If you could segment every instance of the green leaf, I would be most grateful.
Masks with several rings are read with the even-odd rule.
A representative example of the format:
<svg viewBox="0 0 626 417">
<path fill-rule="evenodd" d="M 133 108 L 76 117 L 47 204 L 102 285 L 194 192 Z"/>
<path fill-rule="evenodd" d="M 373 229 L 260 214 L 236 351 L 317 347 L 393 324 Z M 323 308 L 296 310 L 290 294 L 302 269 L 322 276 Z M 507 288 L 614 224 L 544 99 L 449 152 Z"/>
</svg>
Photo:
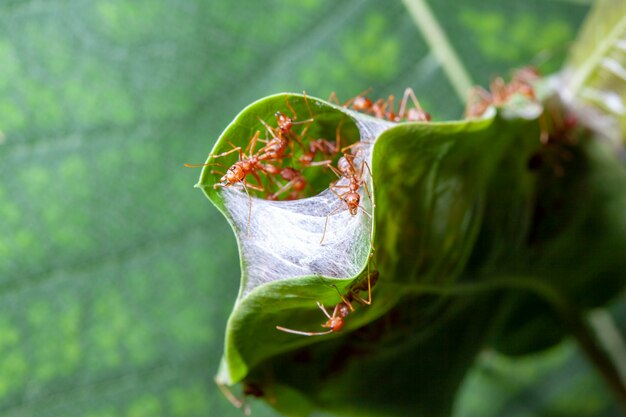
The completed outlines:
<svg viewBox="0 0 626 417">
<path fill-rule="evenodd" d="M 451 330 L 465 325 L 459 315 L 468 308 L 468 300 L 453 302 L 442 296 L 423 297 L 428 293 L 453 288 L 471 253 L 484 217 L 484 209 L 496 202 L 488 200 L 489 184 L 503 176 L 520 186 L 508 195 L 492 196 L 502 206 L 530 200 L 533 177 L 525 165 L 538 146 L 539 126 L 537 119 L 503 118 L 492 110 L 486 118 L 472 121 L 391 125 L 323 103 L 318 99 L 279 94 L 259 101 L 246 108 L 224 132 L 208 159 L 198 185 L 231 222 L 240 246 L 242 273 L 241 289 L 227 328 L 225 352 L 218 381 L 229 385 L 242 381 L 261 388 L 284 413 L 305 415 L 312 403 L 321 408 L 352 413 L 379 410 L 401 414 L 417 404 L 431 415 L 447 415 L 459 383 L 490 327 L 479 321 L 469 334 Z M 372 197 L 376 204 L 373 213 L 376 219 L 375 266 L 380 273 L 375 303 L 350 315 L 343 334 L 308 337 L 277 331 L 277 324 L 292 329 L 316 332 L 315 326 L 325 320 L 314 301 L 333 306 L 341 301 L 337 292 L 345 294 L 363 277 L 370 249 L 370 230 L 367 221 L 355 224 L 362 232 L 344 237 L 347 241 L 320 243 L 326 216 L 334 214 L 327 200 L 339 200 L 329 192 L 294 202 L 270 202 L 248 197 L 234 186 L 215 187 L 222 174 L 213 172 L 215 162 L 228 167 L 239 159 L 238 151 L 223 155 L 235 146 L 247 149 L 249 140 L 277 110 L 281 112 L 288 101 L 300 120 L 310 107 L 314 121 L 305 128 L 310 137 L 327 137 L 339 127 L 358 127 L 349 143 L 360 137 L 366 146 L 373 141 L 371 168 L 373 178 Z M 416 323 L 431 321 L 431 326 L 410 334 L 402 343 L 389 344 L 394 335 L 370 343 L 368 368 L 387 367 L 392 363 L 421 367 L 420 379 L 440 379 L 436 395 L 428 394 L 402 402 L 393 393 L 402 395 L 404 380 L 397 378 L 374 396 L 368 394 L 360 406 L 345 400 L 363 396 L 362 390 L 376 382 L 356 375 L 349 365 L 335 369 L 338 355 L 348 364 L 355 359 L 349 353 L 359 341 L 359 332 L 349 332 L 363 326 L 371 333 L 381 326 L 381 316 L 403 315 L 407 332 Z M 415 359 L 414 350 L 436 352 L 442 343 L 458 346 L 456 351 L 451 349 L 447 372 Z M 338 263 L 343 267 L 352 259 L 358 259 L 351 273 L 333 274 Z M 297 145 L 282 166 L 295 165 L 301 151 Z M 531 215 L 529 204 L 517 213 L 523 225 Z M 321 167 L 305 168 L 313 180 L 325 172 Z M 301 365 L 297 359 L 304 348 L 313 359 Z M 330 221 L 327 233 L 334 236 L 337 224 Z M 522 237 L 524 230 L 507 230 Z M 493 308 L 486 308 L 483 313 L 488 317 Z M 351 218 L 343 206 L 344 217 Z M 307 379 L 296 377 L 306 373 Z"/>
</svg>

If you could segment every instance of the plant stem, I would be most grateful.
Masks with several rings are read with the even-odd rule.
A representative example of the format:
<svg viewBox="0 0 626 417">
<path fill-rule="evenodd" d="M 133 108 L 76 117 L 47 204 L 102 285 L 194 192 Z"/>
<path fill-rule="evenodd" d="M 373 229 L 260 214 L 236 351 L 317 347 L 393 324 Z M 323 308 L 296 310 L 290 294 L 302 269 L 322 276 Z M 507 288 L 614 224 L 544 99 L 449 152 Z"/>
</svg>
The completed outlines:
<svg viewBox="0 0 626 417">
<path fill-rule="evenodd" d="M 438 60 L 462 103 L 465 103 L 469 90 L 473 84 L 468 73 L 434 15 L 424 0 L 403 0 L 404 3 L 417 27 L 425 39 L 431 51 Z"/>
<path fill-rule="evenodd" d="M 482 293 L 502 289 L 514 289 L 530 291 L 548 303 L 567 326 L 583 351 L 590 361 L 594 364 L 622 407 L 626 410 L 626 382 L 622 378 L 616 366 L 598 341 L 589 323 L 584 316 L 583 312 L 550 285 L 540 281 L 536 278 L 522 277 L 508 277 L 495 279 L 482 280 L 478 283 L 449 285 L 417 284 L 402 285 L 403 290 L 417 294 L 437 294 L 450 296 Z"/>
</svg>

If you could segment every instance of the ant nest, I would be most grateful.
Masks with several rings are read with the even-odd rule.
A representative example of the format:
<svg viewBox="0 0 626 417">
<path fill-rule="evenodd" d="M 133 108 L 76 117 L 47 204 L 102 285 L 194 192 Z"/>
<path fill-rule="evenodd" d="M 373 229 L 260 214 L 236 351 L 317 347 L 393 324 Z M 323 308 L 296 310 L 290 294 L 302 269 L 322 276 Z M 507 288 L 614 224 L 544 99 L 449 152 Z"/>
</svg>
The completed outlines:
<svg viewBox="0 0 626 417">
<path fill-rule="evenodd" d="M 222 196 L 240 245 L 245 284 L 241 296 L 245 295 L 255 288 L 265 283 L 302 276 L 316 275 L 332 278 L 350 278 L 360 273 L 370 256 L 370 245 L 360 242 L 371 242 L 373 229 L 373 203 L 369 196 L 373 193 L 373 183 L 370 171 L 371 163 L 371 151 L 375 140 L 381 133 L 395 124 L 388 122 L 360 116 L 354 120 L 360 132 L 360 144 L 351 163 L 363 177 L 358 192 L 361 196 L 359 210 L 352 216 L 345 201 L 339 198 L 336 191 L 328 189 L 315 196 L 291 201 L 272 201 L 248 196 L 243 190 L 230 187 L 222 189 Z M 333 187 L 341 190 L 348 189 L 351 180 L 343 176 Z"/>
</svg>

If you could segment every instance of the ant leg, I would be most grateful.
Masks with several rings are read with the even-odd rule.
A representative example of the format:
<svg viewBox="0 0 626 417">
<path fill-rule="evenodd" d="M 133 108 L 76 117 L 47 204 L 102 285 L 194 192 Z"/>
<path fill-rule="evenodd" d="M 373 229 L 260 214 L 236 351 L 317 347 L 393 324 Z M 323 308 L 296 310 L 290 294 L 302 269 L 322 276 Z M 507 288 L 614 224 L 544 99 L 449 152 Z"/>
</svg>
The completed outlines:
<svg viewBox="0 0 626 417">
<path fill-rule="evenodd" d="M 360 204 L 359 207 L 370 219 L 371 221 L 370 235 L 370 239 L 371 253 L 373 253 L 376 249 L 375 250 L 373 231 L 374 233 L 374 221 L 373 216 L 366 211 Z"/>
<path fill-rule="evenodd" d="M 246 185 L 245 181 L 241 182 L 249 200 L 248 220 L 248 226 L 247 230 L 248 234 L 248 239 L 250 238 L 251 234 L 251 217 L 252 203 L 252 199 Z"/>
<path fill-rule="evenodd" d="M 507 91 L 506 84 L 501 77 L 497 77 L 493 79 L 490 85 L 491 93 L 492 98 L 495 105 L 503 104 L 507 99 Z"/>
<path fill-rule="evenodd" d="M 344 176 L 343 175 L 338 169 L 333 166 L 329 164 L 328 166 L 334 174 L 335 173 L 340 179 Z M 330 186 L 329 187 L 330 189 Z"/>
<path fill-rule="evenodd" d="M 253 172 L 252 174 L 255 176 L 260 185 L 256 187 L 254 184 L 250 184 L 245 181 L 245 179 L 241 181 L 241 183 L 246 193 L 249 200 L 248 221 L 248 239 L 251 235 L 251 220 L 252 202 L 252 198 L 248 190 L 248 188 L 252 189 L 256 191 L 263 192 L 265 191 L 265 189 L 260 181 L 257 174 Z"/>
<path fill-rule="evenodd" d="M 247 153 L 248 151 L 248 155 L 252 155 L 254 153 L 254 149 L 256 146 L 257 140 L 259 140 L 260 131 L 258 129 L 250 140 L 248 145 L 246 148 Z"/>
<path fill-rule="evenodd" d="M 183 166 L 189 168 L 194 168 L 208 166 L 219 166 L 224 167 L 221 164 L 213 162 L 214 163 L 210 163 L 192 164 L 184 163 Z M 212 175 L 214 173 L 218 173 L 221 175 L 223 175 L 224 174 L 219 172 L 213 171 L 211 171 Z"/>
<path fill-rule="evenodd" d="M 341 299 L 349 308 L 353 313 L 355 310 L 354 308 L 348 299 L 343 295 L 341 293 L 338 289 L 336 285 L 333 284 L 332 287 L 334 287 Z"/>
<path fill-rule="evenodd" d="M 330 330 L 321 332 L 308 332 L 290 329 L 280 326 L 276 326 L 276 329 L 289 333 L 306 336 L 312 336 L 331 334 L 333 331 L 332 327 Z M 317 305 L 328 319 L 331 320 L 336 316 L 337 310 L 336 306 L 332 316 L 328 312 L 325 308 L 321 303 L 317 302 Z"/>
<path fill-rule="evenodd" d="M 363 179 L 363 175 L 364 169 L 366 166 L 370 176 L 370 178 L 374 179 L 370 168 L 367 162 L 363 161 L 359 178 Z M 370 193 L 369 188 L 366 182 L 364 181 L 363 180 L 363 184 L 367 194 L 372 204 L 372 207 L 376 207 L 372 197 Z"/>
<path fill-rule="evenodd" d="M 476 86 L 471 88 L 469 92 L 468 97 L 465 113 L 465 117 L 477 117 L 481 116 L 489 105 L 493 103 L 493 99 L 490 93 L 486 90 L 480 86 Z"/>
<path fill-rule="evenodd" d="M 395 112 L 395 98 L 393 95 L 389 95 L 388 99 L 385 102 L 383 106 L 383 113 L 389 121 L 396 121 L 397 116 Z"/>
<path fill-rule="evenodd" d="M 367 286 L 368 296 L 367 300 L 366 300 L 358 294 L 361 291 L 366 290 L 360 286 L 362 285 L 356 286 L 358 287 L 352 289 L 351 292 L 352 297 L 358 301 L 366 305 L 371 305 L 372 301 L 372 289 L 373 285 L 375 285 L 378 280 L 379 275 L 377 270 L 372 273 L 370 268 L 371 260 L 371 254 L 370 256 L 370 261 L 368 261 L 367 269 Z"/>
<path fill-rule="evenodd" d="M 340 103 L 337 95 L 335 91 L 332 91 L 327 100 L 329 102 L 338 105 L 340 105 Z"/>
<path fill-rule="evenodd" d="M 469 95 L 470 97 L 473 96 L 477 97 L 479 99 L 486 101 L 491 102 L 492 98 L 492 97 L 491 93 L 482 87 L 478 86 L 476 86 L 471 88 Z"/>
<path fill-rule="evenodd" d="M 364 168 L 366 167 L 369 174 L 372 179 L 373 179 L 373 176 L 370 168 L 368 163 L 365 161 L 362 162 L 362 163 L 360 175 L 360 178 L 363 178 Z"/>
<path fill-rule="evenodd" d="M 400 119 L 404 118 L 406 112 L 406 108 L 409 97 L 409 94 L 413 93 L 413 90 L 410 88 L 406 88 L 398 110 L 398 115 Z"/>
<path fill-rule="evenodd" d="M 332 316 L 330 315 L 323 305 L 319 302 L 317 302 L 317 307 L 321 309 L 328 319 L 333 319 L 331 318 L 335 317 L 335 311 L 334 311 Z M 336 311 L 336 306 L 335 309 Z"/>
<path fill-rule="evenodd" d="M 276 134 L 277 129 L 272 127 L 265 122 L 264 120 L 259 117 L 258 118 L 258 119 L 264 126 L 268 132 L 269 132 L 273 139 L 278 139 L 277 133 Z M 265 148 L 261 148 L 257 153 L 261 153 L 264 149 Z M 281 134 L 279 133 L 278 133 L 279 136 Z"/>
<path fill-rule="evenodd" d="M 302 131 L 299 136 L 303 139 L 305 137 L 311 124 L 314 120 L 314 116 L 313 115 L 307 98 L 306 91 L 303 91 L 303 98 L 309 113 L 310 118 L 306 120 L 298 122 L 292 123 L 293 124 L 306 124 L 305 128 Z M 290 108 L 293 113 L 293 110 L 290 106 Z M 296 140 L 299 142 L 298 138 Z M 295 117 L 295 113 L 294 111 L 294 115 Z"/>
<path fill-rule="evenodd" d="M 375 252 L 374 240 L 373 242 L 374 223 L 373 216 L 369 213 L 360 205 L 359 206 L 363 212 L 369 216 L 372 221 L 372 226 L 370 232 L 370 244 L 373 252 L 374 250 Z M 369 188 L 366 182 L 364 181 L 363 180 L 363 185 L 370 200 L 372 204 L 372 208 L 375 208 L 376 206 L 374 202 L 370 193 Z M 370 171 L 369 167 L 366 162 L 362 162 L 364 163 L 362 164 L 367 166 L 369 172 L 371 177 L 372 177 L 371 171 Z M 361 179 L 362 177 L 363 170 L 363 166 L 362 165 L 361 174 Z M 369 269 L 369 265 L 368 263 L 368 267 Z"/>
<path fill-rule="evenodd" d="M 328 226 L 328 220 L 330 217 L 331 216 L 337 212 L 338 212 L 341 207 L 337 207 L 337 208 L 329 213 L 328 214 L 326 217 L 326 221 L 324 223 L 324 231 L 322 231 L 322 239 L 320 239 L 320 246 L 323 242 L 324 244 L 324 239 L 326 236 L 326 229 Z"/>
<path fill-rule="evenodd" d="M 302 124 L 309 123 L 309 124 L 314 121 L 314 118 L 307 99 L 306 92 L 307 91 L 303 91 L 303 98 L 308 110 L 310 117 L 309 119 L 302 121 L 296 122 L 292 122 L 292 124 Z M 297 120 L 297 114 L 293 108 L 290 104 L 288 100 L 288 96 L 284 99 L 286 100 L 286 104 L 288 108 L 291 112 L 293 116 L 292 120 Z M 304 136 L 305 132 L 303 131 L 302 135 L 300 136 Z M 307 126 L 306 130 L 307 128 L 308 130 L 308 124 Z"/>
<path fill-rule="evenodd" d="M 375 208 L 376 206 L 374 202 L 368 186 L 366 182 L 363 182 L 363 185 L 365 189 L 369 199 L 372 205 L 372 208 Z M 373 239 L 372 241 L 373 235 L 373 228 L 372 226 L 372 231 L 370 239 L 371 240 L 372 250 L 374 250 Z M 366 214 L 370 214 L 368 213 L 366 212 Z M 372 218 L 371 214 L 370 217 L 371 218 Z M 363 211 L 365 212 L 364 208 Z"/>
<path fill-rule="evenodd" d="M 342 107 L 346 108 L 350 106 L 357 98 L 362 97 L 366 94 L 372 91 L 372 87 L 370 87 L 365 90 L 361 92 L 343 104 Z"/>
<path fill-rule="evenodd" d="M 323 244 L 324 239 L 327 228 L 329 217 L 341 210 L 341 205 L 329 213 L 326 217 L 322 237 L 319 244 Z M 343 201 L 343 195 L 341 195 L 334 191 L 334 188 L 350 188 L 347 186 L 338 186 L 333 183 L 329 186 L 329 190 L 342 201 Z M 330 166 L 328 167 L 335 168 L 331 166 Z"/>
<path fill-rule="evenodd" d="M 343 153 L 345 153 L 345 151 L 354 147 L 356 147 L 361 146 L 363 142 L 361 140 L 350 145 L 344 147 L 339 150 Z M 350 155 L 349 153 L 348 155 Z M 352 156 L 354 156 L 353 154 Z"/>
<path fill-rule="evenodd" d="M 309 113 L 310 118 L 311 122 L 314 118 L 307 98 L 306 91 L 303 91 L 303 98 L 305 102 L 307 109 Z"/>
<path fill-rule="evenodd" d="M 290 104 L 288 98 L 288 96 L 285 96 L 285 102 L 287 107 L 291 112 L 294 120 L 297 119 L 297 114 L 293 108 Z"/>
<path fill-rule="evenodd" d="M 259 175 L 258 174 L 256 171 L 252 171 L 251 173 L 255 179 L 257 183 L 256 188 L 255 188 L 251 186 L 254 185 L 246 181 L 246 185 L 247 184 L 252 187 L 250 187 L 251 188 L 257 191 L 263 192 L 265 191 L 265 187 L 264 187 Z"/>
<path fill-rule="evenodd" d="M 227 399 L 232 404 L 237 408 L 242 408 L 243 404 L 243 401 L 239 399 L 229 390 L 227 386 L 217 381 L 217 378 L 214 378 L 214 381 L 222 393 Z"/>
<path fill-rule="evenodd" d="M 239 160 L 242 160 L 242 151 L 240 147 L 235 147 L 229 151 L 222 153 L 223 154 L 214 155 L 213 158 L 214 159 L 229 155 L 230 154 L 234 152 L 239 152 Z M 211 163 L 193 164 L 189 164 L 185 163 L 184 166 L 190 168 L 194 168 L 206 166 L 210 166 L 215 165 L 222 166 L 222 165 L 218 163 L 213 162 Z"/>
<path fill-rule="evenodd" d="M 343 125 L 344 119 L 342 119 L 338 125 L 336 131 L 335 145 L 334 150 L 334 154 L 338 153 L 341 147 L 341 129 Z"/>
<path fill-rule="evenodd" d="M 327 330 L 329 331 L 317 332 L 308 332 L 291 329 L 286 328 L 281 326 L 276 326 L 276 329 L 284 332 L 305 336 L 313 336 L 324 335 L 329 334 L 333 332 L 333 329 Z"/>
<path fill-rule="evenodd" d="M 368 275 L 367 279 L 368 287 L 368 299 L 366 302 L 363 298 L 359 297 L 363 303 L 364 302 L 367 305 L 371 305 L 372 300 L 371 285 L 371 277 L 370 266 L 370 262 L 368 261 L 368 269 L 367 273 Z"/>
<path fill-rule="evenodd" d="M 363 206 L 359 205 L 358 208 L 360 208 L 364 214 L 365 214 L 371 219 L 373 219 L 372 215 L 363 208 Z"/>
<path fill-rule="evenodd" d="M 331 166 L 332 162 L 331 160 L 322 160 L 324 161 L 320 161 L 312 162 L 305 166 L 305 168 L 308 167 L 322 166 L 326 166 L 329 168 L 335 168 Z"/>
<path fill-rule="evenodd" d="M 270 196 L 271 198 L 269 199 L 275 199 L 280 195 L 292 188 L 295 183 L 299 180 L 299 178 L 295 178 L 295 179 L 290 180 L 274 193 Z"/>
<path fill-rule="evenodd" d="M 242 148 L 238 146 L 235 146 L 232 142 L 228 141 L 232 148 L 230 151 L 227 151 L 220 154 L 214 155 L 213 158 L 214 159 L 220 158 L 228 155 L 234 152 L 238 152 L 239 154 L 239 160 L 243 160 L 243 155 Z"/>
<path fill-rule="evenodd" d="M 425 114 L 425 113 L 419 102 L 415 94 L 413 89 L 409 87 L 405 91 L 400 106 L 398 114 L 401 119 L 406 117 L 408 100 L 411 99 L 414 107 L 420 114 Z"/>
</svg>

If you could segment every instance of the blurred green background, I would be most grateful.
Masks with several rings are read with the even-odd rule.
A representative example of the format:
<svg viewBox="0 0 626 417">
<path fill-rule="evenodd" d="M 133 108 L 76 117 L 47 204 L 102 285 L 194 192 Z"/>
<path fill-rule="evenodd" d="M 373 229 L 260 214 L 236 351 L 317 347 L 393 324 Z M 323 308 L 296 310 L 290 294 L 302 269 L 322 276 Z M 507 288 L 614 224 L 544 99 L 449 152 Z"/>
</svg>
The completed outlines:
<svg viewBox="0 0 626 417">
<path fill-rule="evenodd" d="M 239 288 L 239 265 L 235 240 L 226 222 L 199 191 L 192 188 L 200 171 L 183 168 L 182 164 L 203 162 L 220 132 L 244 106 L 261 97 L 281 91 L 302 92 L 324 98 L 334 90 L 344 101 L 371 86 L 375 96 L 400 95 L 406 86 L 414 87 L 424 107 L 438 120 L 461 117 L 463 104 L 401 1 L 278 0 L 251 2 L 180 0 L 6 0 L 0 3 L 0 129 L 4 134 L 0 149 L 0 416 L 130 416 L 237 416 L 241 413 L 224 400 L 212 382 L 221 353 L 225 323 Z M 530 0 L 522 1 L 429 1 L 429 5 L 474 82 L 486 85 L 493 75 L 533 62 L 546 72 L 557 70 L 589 6 L 585 1 Z M 255 404 L 255 416 L 275 415 L 268 407 Z M 570 352 L 561 361 L 576 360 L 574 347 L 560 347 Z M 515 393 L 501 392 L 503 405 Z M 490 381 L 478 381 L 487 392 Z M 516 365 L 499 363 L 506 370 Z"/>
</svg>

